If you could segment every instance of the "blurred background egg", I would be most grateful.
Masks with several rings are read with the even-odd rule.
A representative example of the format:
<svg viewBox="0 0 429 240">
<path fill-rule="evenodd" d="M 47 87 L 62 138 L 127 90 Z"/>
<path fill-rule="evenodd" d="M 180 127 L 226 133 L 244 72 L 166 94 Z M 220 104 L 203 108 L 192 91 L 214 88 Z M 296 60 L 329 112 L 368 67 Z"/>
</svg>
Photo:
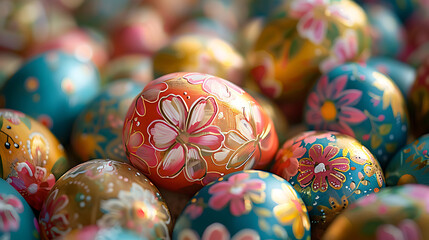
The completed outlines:
<svg viewBox="0 0 429 240">
<path fill-rule="evenodd" d="M 204 187 L 191 199 L 179 218 L 173 230 L 173 239 L 183 240 L 188 239 L 310 239 L 310 223 L 306 208 L 301 198 L 287 181 L 271 173 L 253 170 L 246 170 L 229 174 Z"/>
<path fill-rule="evenodd" d="M 287 141 L 277 153 L 275 162 L 270 172 L 275 173 L 289 181 L 302 198 L 308 210 L 312 227 L 312 237 L 319 240 L 323 233 L 335 218 L 340 213 L 356 200 L 373 192 L 378 192 L 380 189 L 385 187 L 383 172 L 377 160 L 365 146 L 352 137 L 334 132 L 318 132 L 311 131 L 300 133 Z"/>
<path fill-rule="evenodd" d="M 305 122 L 310 130 L 330 130 L 339 132 L 355 138 L 370 150 L 378 160 L 384 169 L 388 162 L 400 148 L 405 145 L 407 138 L 409 124 L 407 108 L 405 100 L 401 92 L 394 82 L 386 76 L 370 67 L 362 66 L 356 63 L 349 63 L 337 67 L 321 77 L 313 88 L 307 99 L 305 114 Z"/>
<path fill-rule="evenodd" d="M 174 72 L 199 72 L 214 75 L 228 80 L 238 85 L 242 83 L 244 72 L 244 59 L 231 44 L 219 38 L 198 34 L 188 34 L 176 38 L 166 46 L 153 55 L 153 62 L 154 74 L 156 78 Z"/>
<path fill-rule="evenodd" d="M 429 231 L 427 227 L 427 222 L 429 218 L 429 205 L 428 201 L 429 197 L 429 187 L 422 185 L 415 185 L 413 184 L 383 189 L 378 193 L 372 194 L 360 199 L 338 216 L 325 233 L 323 239 L 330 240 L 381 239 L 429 239 Z"/>
<path fill-rule="evenodd" d="M 122 137 L 122 130 L 126 114 L 135 97 L 142 91 L 144 86 L 137 83 L 130 79 L 122 79 L 110 83 L 96 98 L 92 100 L 80 114 L 75 121 L 72 133 L 71 140 L 72 151 L 77 154 L 81 161 L 86 161 L 97 158 L 106 159 L 110 159 L 128 162 L 123 146 Z"/>
<path fill-rule="evenodd" d="M 79 60 L 84 61 L 92 61 L 97 67 L 101 67 L 107 62 L 108 58 L 107 44 L 100 34 L 95 31 L 90 29 L 86 29 L 76 28 L 62 34 L 54 37 L 43 42 L 33 45 L 28 52 L 28 56 L 32 57 L 47 51 L 54 50 L 61 50 L 72 55 L 76 56 Z"/>
<path fill-rule="evenodd" d="M 429 121 L 429 64 L 429 57 L 417 68 L 417 76 L 415 81 L 412 86 L 409 94 L 407 100 L 409 110 L 410 114 L 411 126 L 414 137 L 418 138 L 423 135 L 429 133 L 429 125 L 427 124 Z"/>
<path fill-rule="evenodd" d="M 367 3 L 363 7 L 367 14 L 369 22 L 371 26 L 372 48 L 372 54 L 376 56 L 397 57 L 404 51 L 406 44 L 406 33 L 402 24 L 402 23 L 395 13 L 389 8 L 384 5 L 377 3 Z"/>
<path fill-rule="evenodd" d="M 401 185 L 409 183 L 417 183 L 422 184 L 429 185 L 429 176 L 427 164 L 429 160 L 429 135 L 424 135 L 408 145 L 401 149 L 390 162 L 386 169 L 386 182 L 388 186 L 392 186 Z"/>
<path fill-rule="evenodd" d="M 141 84 L 146 84 L 153 79 L 153 73 L 152 58 L 144 55 L 136 54 L 131 54 L 129 55 L 124 55 L 114 59 L 110 60 L 106 66 L 101 70 L 102 80 L 102 84 L 105 85 L 115 80 L 128 78 L 132 80 Z"/>
<path fill-rule="evenodd" d="M 278 139 L 272 121 L 255 99 L 239 87 L 224 79 L 203 73 L 191 73 L 182 72 L 166 75 L 150 82 L 136 98 L 134 102 L 130 107 L 126 117 L 123 132 L 123 140 L 128 158 L 132 164 L 145 174 L 159 187 L 192 195 L 204 185 L 228 173 L 252 168 L 263 169 L 269 165 L 278 147 Z"/>
<path fill-rule="evenodd" d="M 372 57 L 366 62 L 367 66 L 371 67 L 375 69 L 379 72 L 389 77 L 398 87 L 402 94 L 404 98 L 407 98 L 412 86 L 416 79 L 416 69 L 409 65 L 398 60 L 392 58 L 386 57 Z"/>
<path fill-rule="evenodd" d="M 23 61 L 22 57 L 19 55 L 15 54 L 12 52 L 4 52 L 0 51 L 0 89 L 8 79 L 8 78 L 12 76 L 21 65 Z"/>
<path fill-rule="evenodd" d="M 140 240 L 143 238 L 134 232 L 121 227 L 117 226 L 110 228 L 101 228 L 96 225 L 90 225 L 80 229 L 76 229 L 68 233 L 60 239 L 65 240 L 79 240 L 102 239 L 113 239 L 134 240 Z"/>
<path fill-rule="evenodd" d="M 0 178 L 0 224 L 0 238 L 5 239 L 40 239 L 39 233 L 39 229 L 37 220 L 32 210 L 28 204 L 20 194 L 4 180 Z"/>
<path fill-rule="evenodd" d="M 125 163 L 115 161 L 98 159 L 83 163 L 71 169 L 58 180 L 44 204 L 39 216 L 39 222 L 43 240 L 63 237 L 74 230 L 93 225 L 103 228 L 111 228 L 116 226 L 133 232 L 143 239 L 168 239 L 171 222 L 169 211 L 157 189 L 148 179 L 133 167 Z"/>
<path fill-rule="evenodd" d="M 62 143 L 67 143 L 69 139 L 73 122 L 77 116 L 83 109 L 88 102 L 98 93 L 100 82 L 98 71 L 91 62 L 83 61 L 72 55 L 59 51 L 49 51 L 33 58 L 26 62 L 4 85 L 0 90 L 1 106 L 7 108 L 18 110 L 39 121 L 49 128 Z"/>
<path fill-rule="evenodd" d="M 370 53 L 370 47 L 369 24 L 365 13 L 362 8 L 352 1 L 347 0 L 333 1 L 315 1 L 305 0 L 303 1 L 291 1 L 280 7 L 267 19 L 264 27 L 247 58 L 250 70 L 251 79 L 256 82 L 263 93 L 281 104 L 285 104 L 294 111 L 285 111 L 293 116 L 287 118 L 291 119 L 296 115 L 300 116 L 307 92 L 322 72 L 326 72 L 339 65 L 349 61 L 362 61 L 368 58 Z M 301 121 L 298 117 L 296 121 Z"/>
<path fill-rule="evenodd" d="M 40 210 L 43 202 L 58 178 L 70 168 L 63 146 L 47 128 L 33 119 L 20 112 L 6 109 L 0 109 L 0 144 L 0 177 L 4 179 L 14 187 L 26 200 L 28 204 L 36 210 Z"/>
</svg>

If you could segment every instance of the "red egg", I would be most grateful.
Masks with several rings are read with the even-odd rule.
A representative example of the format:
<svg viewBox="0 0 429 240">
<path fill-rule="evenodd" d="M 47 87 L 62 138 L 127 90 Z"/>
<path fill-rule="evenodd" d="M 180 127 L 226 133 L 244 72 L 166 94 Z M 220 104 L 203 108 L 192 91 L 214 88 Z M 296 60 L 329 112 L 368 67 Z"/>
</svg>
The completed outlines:
<svg viewBox="0 0 429 240">
<path fill-rule="evenodd" d="M 257 102 L 245 91 L 228 81 L 214 76 L 198 73 L 186 73 L 182 72 L 166 75 L 149 83 L 129 108 L 125 121 L 123 132 L 123 138 L 127 156 L 132 164 L 138 168 L 150 178 L 158 187 L 189 194 L 193 194 L 204 185 L 226 174 L 250 168 L 264 168 L 270 163 L 278 147 L 278 140 L 272 121 Z"/>
</svg>

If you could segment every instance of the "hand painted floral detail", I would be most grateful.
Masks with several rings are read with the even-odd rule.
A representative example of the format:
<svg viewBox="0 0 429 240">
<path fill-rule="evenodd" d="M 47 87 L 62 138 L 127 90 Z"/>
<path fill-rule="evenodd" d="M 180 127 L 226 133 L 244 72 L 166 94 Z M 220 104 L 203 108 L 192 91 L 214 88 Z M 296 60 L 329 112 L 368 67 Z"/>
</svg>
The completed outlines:
<svg viewBox="0 0 429 240">
<path fill-rule="evenodd" d="M 41 233 L 46 235 L 47 239 L 54 239 L 63 236 L 71 230 L 69 226 L 69 215 L 60 212 L 67 206 L 69 200 L 67 195 L 62 195 L 57 198 L 58 193 L 59 189 L 55 189 L 49 196 L 46 200 L 42 209 L 40 213 L 39 220 L 40 225 L 41 229 Z"/>
<path fill-rule="evenodd" d="M 278 171 L 276 173 L 284 178 L 289 181 L 291 177 L 295 176 L 298 172 L 298 165 L 299 167 L 298 159 L 302 157 L 306 152 L 306 148 L 300 146 L 302 142 L 295 142 L 293 139 L 286 142 L 283 146 L 278 152 L 276 158 L 276 162 L 281 162 L 277 167 Z"/>
<path fill-rule="evenodd" d="M 131 163 L 139 169 L 145 174 L 150 174 L 149 168 L 155 167 L 158 163 L 158 158 L 155 149 L 151 146 L 144 144 L 144 137 L 141 132 L 137 131 L 131 134 L 133 122 L 135 120 L 131 119 L 125 123 L 123 132 L 126 145 L 125 143 L 126 148 L 126 152 L 129 157 Z"/>
<path fill-rule="evenodd" d="M 361 110 L 353 107 L 355 105 L 360 101 L 362 95 L 362 91 L 355 89 L 344 90 L 347 83 L 347 75 L 342 75 L 338 77 L 331 83 L 328 82 L 328 78 L 325 74 L 319 81 L 316 87 L 316 91 L 311 93 L 308 98 L 308 103 L 309 109 L 306 114 L 306 120 L 307 124 L 314 125 L 315 129 L 320 130 L 330 130 L 339 132 L 354 137 L 355 135 L 349 124 L 358 124 L 368 118 Z"/>
<path fill-rule="evenodd" d="M 27 161 L 18 163 L 15 167 L 16 172 L 18 176 L 10 176 L 6 181 L 13 186 L 26 200 L 35 210 L 40 210 L 44 201 L 48 195 L 56 180 L 52 173 L 48 175 L 46 168 L 35 166 Z"/>
<path fill-rule="evenodd" d="M 277 219 L 282 225 L 291 224 L 294 236 L 297 239 L 302 239 L 306 231 L 309 231 L 310 227 L 309 216 L 308 218 L 307 210 L 304 204 L 298 197 L 295 190 L 284 183 L 281 185 L 282 189 L 273 189 L 271 193 L 271 197 L 274 202 L 279 204 L 273 208 L 274 215 Z"/>
<path fill-rule="evenodd" d="M 298 32 L 302 38 L 308 39 L 312 42 L 316 44 L 321 44 L 325 38 L 327 29 L 327 21 L 319 16 L 324 16 L 316 13 L 319 11 L 325 10 L 325 6 L 330 2 L 327 0 L 296 0 L 292 2 L 290 12 L 292 17 L 300 19 L 297 26 Z"/>
<path fill-rule="evenodd" d="M 355 30 L 347 30 L 345 35 L 337 39 L 336 40 L 331 50 L 330 57 L 326 58 L 320 65 L 320 70 L 325 73 L 340 65 L 352 60 L 356 60 L 358 53 L 358 39 Z"/>
<path fill-rule="evenodd" d="M 397 226 L 390 224 L 385 224 L 378 227 L 376 233 L 376 239 L 379 240 L 383 240 L 387 239 L 392 240 L 418 240 L 423 239 L 422 237 L 422 233 L 418 224 L 414 221 L 409 219 L 406 219 L 402 221 Z"/>
<path fill-rule="evenodd" d="M 150 190 L 144 189 L 139 185 L 135 183 L 133 183 L 129 191 L 120 190 L 117 198 L 101 201 L 101 210 L 105 214 L 97 221 L 97 225 L 101 227 L 108 228 L 113 227 L 119 224 L 123 227 L 132 230 L 149 239 L 155 232 L 161 240 L 168 238 L 168 230 L 167 225 L 170 221 L 170 216 L 168 211 L 165 207 Z"/>
<path fill-rule="evenodd" d="M 258 179 L 249 179 L 249 175 L 246 173 L 239 173 L 232 176 L 226 181 L 222 181 L 215 184 L 211 186 L 208 193 L 213 195 L 209 201 L 209 206 L 215 210 L 219 210 L 225 207 L 229 202 L 230 206 L 230 212 L 235 216 L 240 216 L 246 214 L 250 212 L 252 208 L 252 203 L 263 203 L 265 200 L 265 184 L 262 180 Z"/>
<path fill-rule="evenodd" d="M 195 219 L 199 217 L 203 213 L 204 207 L 202 202 L 200 201 L 198 202 L 196 202 L 189 205 L 185 208 L 184 213 L 188 215 L 190 218 L 191 219 Z"/>
<path fill-rule="evenodd" d="M 255 230 L 251 229 L 243 229 L 237 233 L 231 238 L 230 234 L 228 230 L 225 226 L 220 223 L 213 223 L 204 230 L 202 238 L 200 238 L 196 232 L 192 230 L 188 229 L 183 230 L 178 236 L 178 240 L 198 240 L 202 239 L 207 240 L 257 240 L 261 239 L 259 235 Z"/>
<path fill-rule="evenodd" d="M 141 94 L 137 99 L 135 109 L 136 113 L 140 116 L 144 116 L 146 113 L 146 109 L 145 102 L 154 103 L 158 101 L 160 93 L 164 92 L 168 89 L 168 85 L 167 84 L 163 82 L 158 82 L 160 83 L 153 83 L 145 87 Z M 129 116 L 131 115 L 126 114 Z"/>
<path fill-rule="evenodd" d="M 258 106 L 254 104 L 250 104 L 249 106 L 243 109 L 243 116 L 236 116 L 236 127 L 238 131 L 233 130 L 227 133 L 225 139 L 225 148 L 223 148 L 221 152 L 213 155 L 215 163 L 221 164 L 227 161 L 227 169 L 233 168 L 237 169 L 245 165 L 244 169 L 251 169 L 254 165 L 259 164 L 262 157 L 262 150 L 269 148 L 268 144 L 270 144 L 271 124 L 264 123 L 261 111 Z"/>
<path fill-rule="evenodd" d="M 305 141 L 304 142 L 305 145 L 309 144 L 313 144 L 317 139 L 326 139 L 333 142 L 334 140 L 335 142 L 334 134 L 335 132 L 327 131 L 329 132 L 320 132 L 312 131 L 308 131 L 298 135 L 300 136 L 295 139 L 295 142 L 301 141 Z"/>
<path fill-rule="evenodd" d="M 258 84 L 263 93 L 267 96 L 271 98 L 275 98 L 279 97 L 282 93 L 283 85 L 282 83 L 276 80 L 275 73 L 274 59 L 271 55 L 264 51 L 261 51 L 254 53 L 250 59 L 251 64 L 253 67 L 250 72 L 253 78 Z"/>
<path fill-rule="evenodd" d="M 4 111 L 0 111 L 0 116 L 5 118 L 7 120 L 11 122 L 12 124 L 17 125 L 21 123 L 20 117 L 21 118 L 27 117 L 22 113 L 17 111 L 9 110 L 2 110 Z"/>
<path fill-rule="evenodd" d="M 377 100 L 382 100 L 383 104 L 382 107 L 385 111 L 389 106 L 391 106 L 393 114 L 395 117 L 399 115 L 403 119 L 405 115 L 404 109 L 406 108 L 404 106 L 405 104 L 402 97 L 397 97 L 397 94 L 400 94 L 400 91 L 396 85 L 389 79 L 384 75 L 378 72 L 374 71 L 373 74 L 376 80 L 373 82 L 373 86 L 380 90 L 382 92 L 382 96 Z"/>
<path fill-rule="evenodd" d="M 219 127 L 211 125 L 217 115 L 218 109 L 217 103 L 213 97 L 201 98 L 194 102 L 189 111 L 185 102 L 180 96 L 170 95 L 161 99 L 159 105 L 159 111 L 165 120 L 157 120 L 151 123 L 148 128 L 149 140 L 152 146 L 159 151 L 165 151 L 165 155 L 158 166 L 157 171 L 160 176 L 168 178 L 174 178 L 185 168 L 185 177 L 191 181 L 197 181 L 203 179 L 207 172 L 207 164 L 201 153 L 202 151 L 213 152 L 220 148 L 225 138 Z"/>
<path fill-rule="evenodd" d="M 117 169 L 113 161 L 109 160 L 99 160 L 99 163 L 96 168 L 94 167 L 92 167 L 85 172 L 85 176 L 89 177 L 88 178 L 93 180 L 98 179 L 107 175 L 112 175 L 117 172 L 116 171 Z"/>
<path fill-rule="evenodd" d="M 20 223 L 20 217 L 18 213 L 19 213 L 23 212 L 24 208 L 22 202 L 16 197 L 12 195 L 0 194 L 0 232 L 5 233 L 12 231 L 16 231 L 19 229 Z"/>
<path fill-rule="evenodd" d="M 349 163 L 349 159 L 345 157 L 335 157 L 339 152 L 339 147 L 327 146 L 324 150 L 322 145 L 316 144 L 309 149 L 309 158 L 302 158 L 299 162 L 299 166 L 298 170 L 300 174 L 298 175 L 297 179 L 301 186 L 301 187 L 305 187 L 311 184 L 311 186 L 314 192 L 320 191 L 324 192 L 328 189 L 328 185 L 337 190 L 341 188 L 347 177 L 342 172 L 347 172 L 350 168 Z"/>
<path fill-rule="evenodd" d="M 196 73 L 190 73 L 183 76 L 189 83 L 194 84 L 202 84 L 202 87 L 205 92 L 215 95 L 219 100 L 230 102 L 230 101 L 235 99 L 236 96 L 245 93 L 242 89 L 234 84 L 226 80 L 206 74 Z"/>
</svg>

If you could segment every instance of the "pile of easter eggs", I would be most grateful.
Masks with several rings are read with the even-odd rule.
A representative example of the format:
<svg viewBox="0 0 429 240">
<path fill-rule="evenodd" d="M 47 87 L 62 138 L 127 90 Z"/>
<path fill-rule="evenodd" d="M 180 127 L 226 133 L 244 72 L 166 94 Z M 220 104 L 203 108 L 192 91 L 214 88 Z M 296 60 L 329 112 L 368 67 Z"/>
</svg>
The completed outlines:
<svg viewBox="0 0 429 240">
<path fill-rule="evenodd" d="M 429 15 L 429 1 L 401 0 L 392 1 L 348 0 L 122 0 L 5 0 L 0 3 L 0 239 L 176 239 L 180 240 L 339 239 L 429 239 L 429 166 Z"/>
</svg>

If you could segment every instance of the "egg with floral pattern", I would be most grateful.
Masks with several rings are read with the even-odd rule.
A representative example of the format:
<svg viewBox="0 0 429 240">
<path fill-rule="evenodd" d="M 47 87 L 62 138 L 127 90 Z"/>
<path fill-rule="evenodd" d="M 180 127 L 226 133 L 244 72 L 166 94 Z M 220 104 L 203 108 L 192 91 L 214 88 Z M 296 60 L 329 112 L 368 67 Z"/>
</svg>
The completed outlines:
<svg viewBox="0 0 429 240">
<path fill-rule="evenodd" d="M 305 111 L 305 122 L 310 130 L 330 130 L 339 132 L 355 138 L 371 151 L 378 160 L 384 169 L 389 161 L 400 148 L 406 144 L 409 125 L 408 114 L 405 100 L 401 92 L 395 83 L 385 75 L 370 67 L 362 66 L 356 63 L 349 63 L 337 67 L 320 77 L 308 96 Z"/>
<path fill-rule="evenodd" d="M 240 53 L 229 43 L 219 38 L 212 36 L 200 34 L 185 34 L 187 35 L 178 36 L 167 45 L 154 54 L 153 59 L 153 66 L 155 78 L 174 72 L 199 72 L 214 75 L 228 80 L 236 84 L 241 84 L 244 76 L 244 60 Z"/>
<path fill-rule="evenodd" d="M 44 126 L 38 122 L 22 113 L 17 111 L 5 109 L 0 109 L 0 177 L 4 179 L 9 183 L 25 198 L 29 205 L 36 210 L 40 210 L 43 202 L 58 178 L 71 167 L 68 162 L 64 148 L 51 132 Z"/>
<path fill-rule="evenodd" d="M 255 81 L 265 95 L 278 100 L 298 103 L 302 102 L 311 85 L 322 72 L 326 72 L 339 65 L 349 61 L 365 60 L 370 54 L 370 37 L 367 31 L 369 24 L 365 13 L 362 8 L 353 1 L 345 0 L 328 0 L 324 1 L 304 0 L 291 0 L 282 5 L 267 18 L 265 25 L 248 57 L 251 78 Z"/>
<path fill-rule="evenodd" d="M 278 147 L 277 135 L 272 121 L 255 99 L 239 87 L 225 79 L 202 73 L 191 73 L 181 72 L 166 75 L 150 82 L 136 98 L 134 102 L 130 107 L 126 117 L 123 132 L 123 140 L 128 158 L 132 164 L 145 174 L 159 187 L 192 195 L 204 185 L 226 174 L 250 168 L 264 168 L 270 163 Z"/>
<path fill-rule="evenodd" d="M 356 200 L 373 192 L 377 192 L 385 186 L 385 182 L 382 170 L 378 162 L 367 148 L 355 139 L 349 136 L 335 132 L 323 132 L 307 131 L 299 134 L 286 141 L 277 153 L 275 161 L 271 171 L 288 180 L 301 196 L 308 209 L 312 227 L 312 237 L 319 240 L 324 231 L 329 225 L 335 217 L 348 207 L 348 205 Z"/>
<path fill-rule="evenodd" d="M 357 201 L 341 214 L 337 218 L 327 230 L 322 239 L 330 240 L 387 239 L 429 239 L 429 230 L 427 226 L 427 222 L 429 218 L 429 187 L 425 185 L 411 184 L 409 185 L 399 186 L 386 188 L 375 194 L 371 194 Z"/>
<path fill-rule="evenodd" d="M 53 187 L 40 212 L 39 223 L 43 239 L 53 239 L 63 237 L 75 230 L 94 225 L 100 228 L 108 228 L 119 227 L 133 232 L 143 239 L 170 239 L 169 234 L 171 227 L 171 219 L 169 211 L 163 199 L 158 190 L 147 178 L 131 165 L 121 162 L 110 160 L 95 159 L 81 164 L 71 169 L 61 177 Z"/>
<path fill-rule="evenodd" d="M 0 178 L 0 239 L 33 239 L 35 240 L 40 238 L 39 236 L 38 223 L 36 218 L 31 208 L 21 195 L 11 186 L 4 180 Z"/>
<path fill-rule="evenodd" d="M 390 162 L 386 169 L 386 182 L 388 186 L 403 185 L 403 184 L 414 183 L 429 185 L 429 167 L 426 165 L 429 161 L 429 134 L 427 134 L 422 136 L 418 139 L 411 143 L 406 146 L 399 151 Z"/>
<path fill-rule="evenodd" d="M 86 106 L 85 110 L 81 112 L 75 121 L 71 138 L 71 146 L 75 154 L 79 157 L 81 161 L 86 161 L 97 158 L 106 159 L 110 159 L 128 162 L 123 146 L 122 137 L 122 129 L 127 111 L 134 99 L 142 90 L 145 87 L 129 79 L 123 79 L 111 83 L 94 99 Z"/>
<path fill-rule="evenodd" d="M 234 239 L 238 240 L 251 239 L 310 239 L 310 224 L 307 210 L 300 196 L 288 182 L 274 174 L 258 170 L 245 170 L 229 174 L 204 187 L 191 199 L 178 219 L 173 231 L 173 239 L 183 240 L 188 239 Z"/>
<path fill-rule="evenodd" d="M 98 93 L 100 82 L 98 71 L 90 61 L 84 61 L 80 60 L 75 56 L 59 51 L 50 51 L 39 55 L 27 61 L 5 84 L 0 90 L 0 106 L 21 111 L 41 122 L 50 129 L 59 140 L 64 144 L 68 143 L 72 127 L 73 122 L 77 116 L 84 108 L 87 103 Z"/>
</svg>

